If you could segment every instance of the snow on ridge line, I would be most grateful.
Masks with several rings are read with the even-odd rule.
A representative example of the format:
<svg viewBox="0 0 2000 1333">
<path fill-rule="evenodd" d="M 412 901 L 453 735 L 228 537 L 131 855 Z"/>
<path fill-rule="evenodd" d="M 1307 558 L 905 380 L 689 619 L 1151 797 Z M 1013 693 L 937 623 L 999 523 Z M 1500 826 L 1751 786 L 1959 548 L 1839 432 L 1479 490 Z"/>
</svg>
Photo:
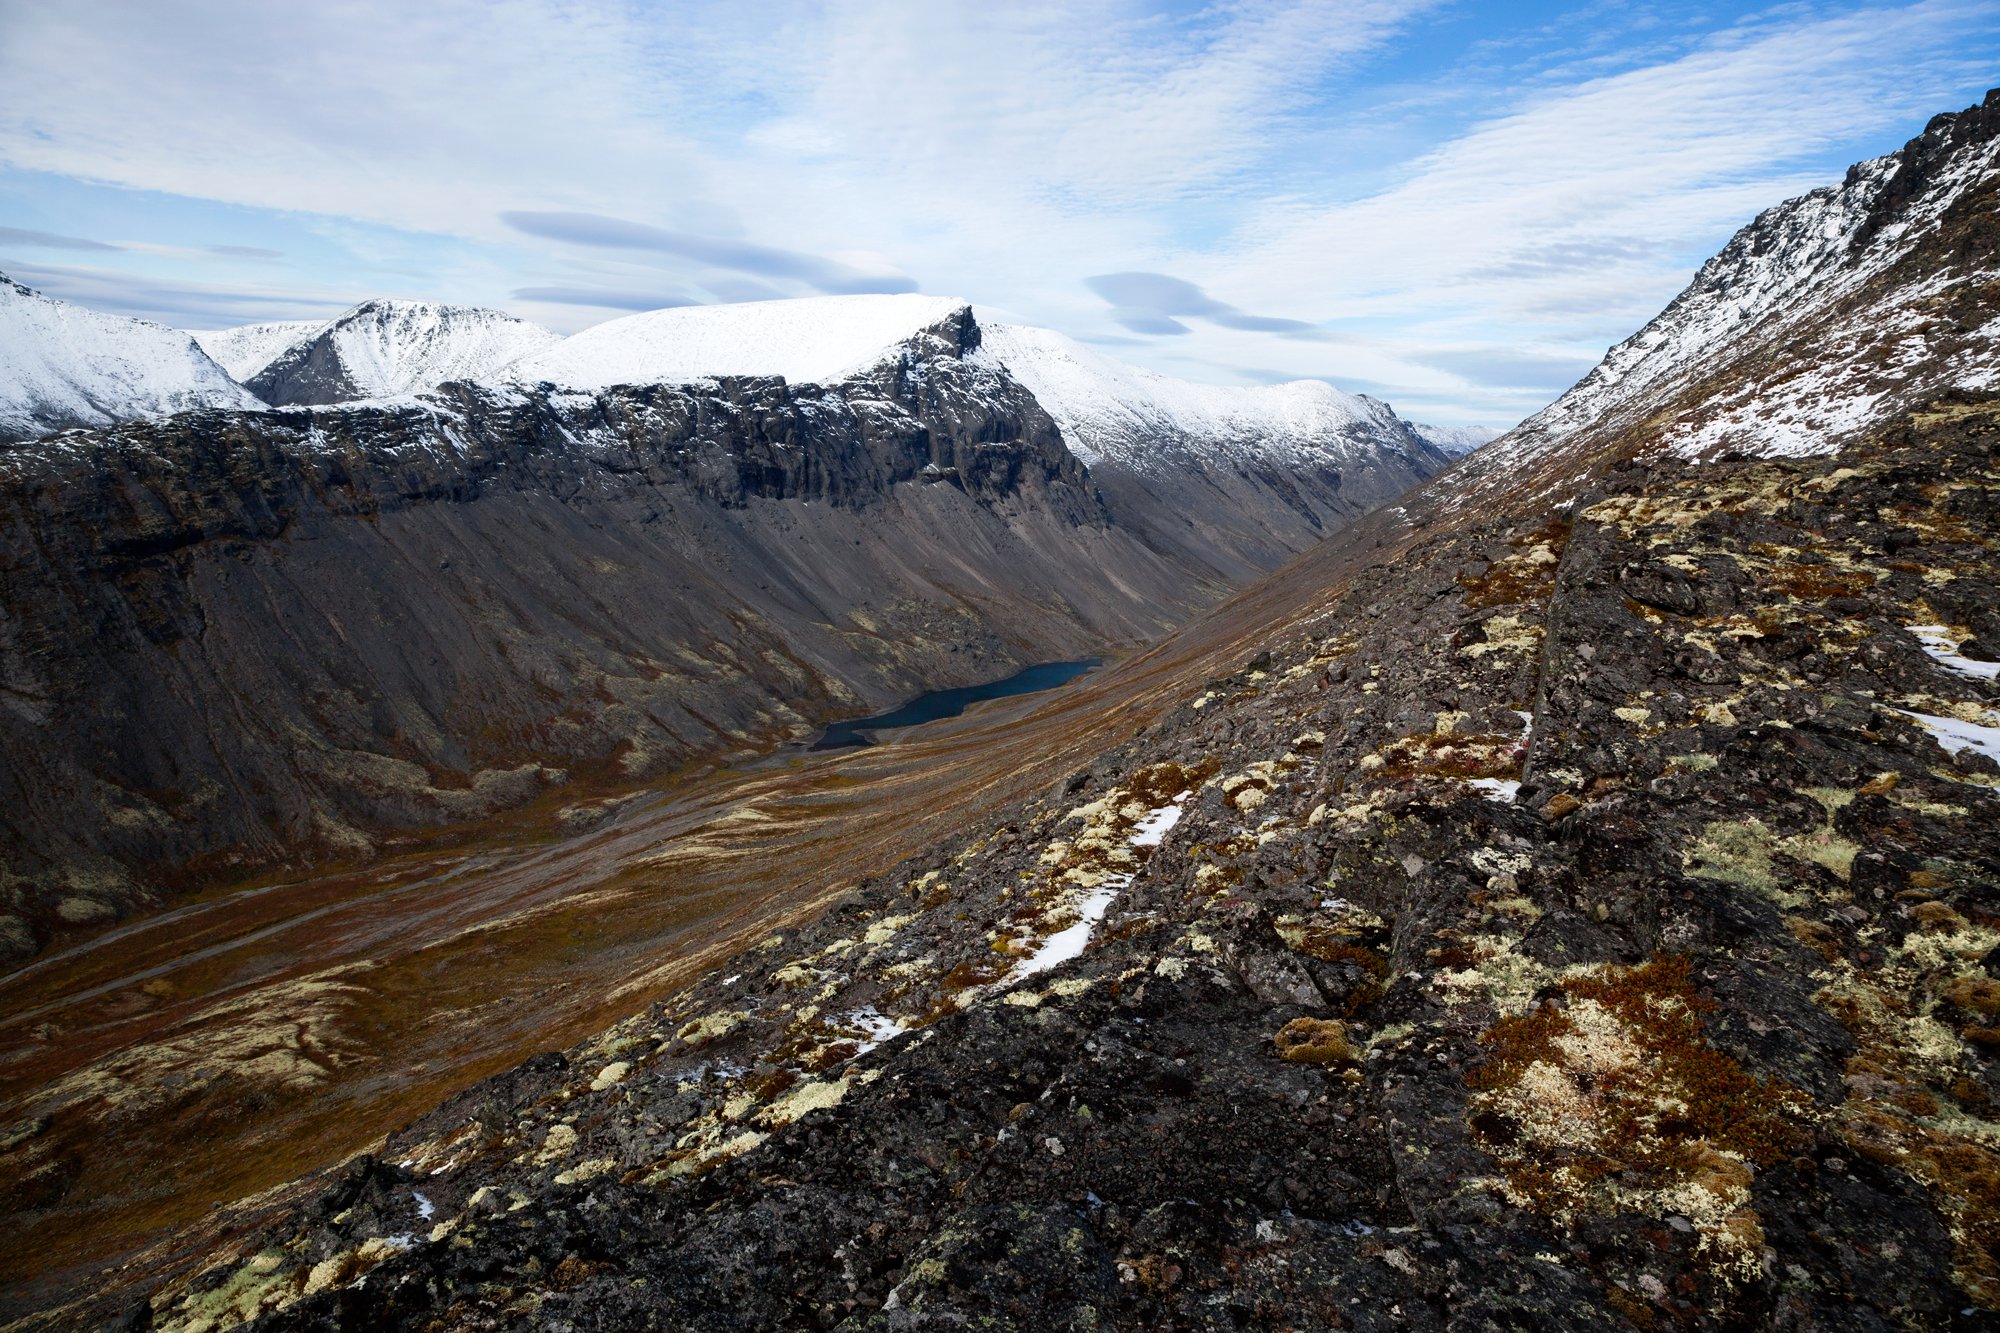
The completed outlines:
<svg viewBox="0 0 2000 1333">
<path fill-rule="evenodd" d="M 481 380 L 499 377 L 508 365 L 561 344 L 557 334 L 500 310 L 423 302 L 382 300 L 361 304 L 326 327 L 344 370 L 367 399 L 424 390 L 455 380 Z"/>
<path fill-rule="evenodd" d="M 967 302 L 958 299 L 899 294 L 822 297 L 670 308 L 631 315 L 597 325 L 508 365 L 503 372 L 510 380 L 592 390 L 627 384 L 681 383 L 726 376 L 779 376 L 796 383 L 831 383 L 869 369 L 914 336 L 969 309 Z"/>
<path fill-rule="evenodd" d="M 365 301 L 328 320 L 273 321 L 189 334 L 237 380 L 261 395 L 289 405 L 376 401 L 427 391 L 451 381 L 496 381 L 506 365 L 561 341 L 555 333 L 499 309 L 379 297 Z"/>
<path fill-rule="evenodd" d="M 2000 374 L 1991 351 L 1964 351 L 1927 369 L 1923 332 L 1938 294 L 1958 279 L 1921 278 L 1883 296 L 1865 317 L 1811 327 L 1843 298 L 1889 270 L 1937 227 L 1949 208 L 2000 167 L 2000 136 L 1963 117 L 1979 110 L 1939 117 L 1900 150 L 1855 164 L 1841 183 L 1821 187 L 1763 210 L 1703 265 L 1676 299 L 1558 398 L 1483 452 L 1473 477 L 1491 480 L 1525 467 L 1580 430 L 1639 419 L 1643 406 L 1667 388 L 1695 382 L 1720 351 L 1733 356 L 1807 332 L 1803 365 L 1788 355 L 1783 378 L 1751 374 L 1734 387 L 1720 386 L 1703 411 L 1661 433 L 1664 446 L 1684 458 L 1699 459 L 1723 448 L 1765 457 L 1829 454 L 1921 393 L 1952 387 L 1988 389 Z M 1910 196 L 1884 226 L 1880 209 L 1910 163 L 1927 163 Z M 1883 332 L 1907 334 L 1894 366 L 1902 391 L 1881 392 Z M 2000 344 L 2000 319 L 1977 331 L 1988 349 Z M 1475 493 L 1476 485 L 1462 487 L 1454 504 Z"/>
<path fill-rule="evenodd" d="M 981 342 L 972 359 L 1005 372 L 1028 389 L 1057 422 L 1074 452 L 1089 466 L 1109 457 L 1141 465 L 1163 440 L 1192 438 L 1266 451 L 1274 443 L 1339 452 L 1336 442 L 1407 428 L 1385 403 L 1345 393 L 1322 380 L 1306 379 L 1264 386 L 1223 386 L 1186 381 L 1108 358 L 1053 330 L 1003 324 L 983 324 Z"/>
<path fill-rule="evenodd" d="M 1472 452 L 1502 435 L 1503 431 L 1483 426 L 1443 426 L 1411 421 L 1411 427 L 1416 434 L 1450 457 L 1457 458 Z"/>
</svg>

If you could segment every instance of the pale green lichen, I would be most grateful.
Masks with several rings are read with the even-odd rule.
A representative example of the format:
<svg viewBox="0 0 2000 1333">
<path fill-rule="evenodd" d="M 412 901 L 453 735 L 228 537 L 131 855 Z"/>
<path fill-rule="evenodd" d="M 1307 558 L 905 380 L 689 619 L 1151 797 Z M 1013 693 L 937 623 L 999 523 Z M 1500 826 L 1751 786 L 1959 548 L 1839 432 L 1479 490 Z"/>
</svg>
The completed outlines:
<svg viewBox="0 0 2000 1333">
<path fill-rule="evenodd" d="M 720 1038 L 748 1019 L 750 1015 L 744 1010 L 717 1012 L 703 1016 L 686 1024 L 676 1033 L 676 1037 L 692 1048 L 702 1046 Z"/>
</svg>

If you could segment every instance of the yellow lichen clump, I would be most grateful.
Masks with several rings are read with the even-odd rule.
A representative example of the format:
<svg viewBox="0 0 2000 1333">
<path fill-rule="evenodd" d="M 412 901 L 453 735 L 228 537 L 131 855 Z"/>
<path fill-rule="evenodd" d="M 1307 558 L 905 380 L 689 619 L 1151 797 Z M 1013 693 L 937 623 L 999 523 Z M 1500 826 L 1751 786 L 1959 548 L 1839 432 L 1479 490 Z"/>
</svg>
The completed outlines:
<svg viewBox="0 0 2000 1333">
<path fill-rule="evenodd" d="M 1411 778 L 1454 779 L 1519 777 L 1525 748 L 1521 736 L 1458 732 L 1454 730 L 1415 734 L 1396 739 L 1379 752 L 1380 765 L 1369 765 L 1372 777 L 1388 783 Z"/>
<path fill-rule="evenodd" d="M 1761 1266 L 1762 1235 L 1748 1199 L 1753 1170 L 1796 1152 L 1805 1140 L 1797 1122 L 1810 1110 L 1805 1096 L 1777 1082 L 1756 1077 L 1707 1042 L 1701 1015 L 1713 1005 L 1694 990 L 1686 958 L 1662 955 L 1638 967 L 1607 966 L 1559 983 L 1561 1000 L 1497 1022 L 1484 1036 L 1492 1056 L 1470 1076 L 1474 1137 L 1499 1161 L 1509 1199 L 1566 1223 L 1582 1212 L 1638 1211 L 1657 1217 L 1684 1215 L 1697 1231 L 1701 1250 L 1725 1279 L 1751 1275 Z"/>
<path fill-rule="evenodd" d="M 1348 1062 L 1356 1058 L 1344 1024 L 1338 1021 L 1301 1017 L 1288 1023 L 1275 1034 L 1274 1040 L 1281 1058 L 1289 1062 L 1328 1065 Z"/>
</svg>

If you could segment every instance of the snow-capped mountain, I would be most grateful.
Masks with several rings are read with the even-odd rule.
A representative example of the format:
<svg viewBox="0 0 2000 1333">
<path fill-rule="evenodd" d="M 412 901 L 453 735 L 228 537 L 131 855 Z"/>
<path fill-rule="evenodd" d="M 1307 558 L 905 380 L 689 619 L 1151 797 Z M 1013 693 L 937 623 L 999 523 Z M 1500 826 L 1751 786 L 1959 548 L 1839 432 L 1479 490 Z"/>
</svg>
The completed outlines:
<svg viewBox="0 0 2000 1333">
<path fill-rule="evenodd" d="M 987 324 L 974 359 L 1004 371 L 1028 388 L 1057 421 L 1075 453 L 1093 467 L 1110 460 L 1142 473 L 1169 467 L 1189 451 L 1207 458 L 1287 459 L 1310 467 L 1348 459 L 1389 439 L 1407 444 L 1412 428 L 1379 400 L 1345 393 L 1320 380 L 1302 380 L 1266 386 L 1234 387 L 1190 382 L 1118 362 L 1050 329 Z"/>
<path fill-rule="evenodd" d="M 1445 426 L 1412 422 L 1412 429 L 1422 438 L 1450 457 L 1455 458 L 1469 454 L 1500 436 L 1504 432 L 1480 425 L 1464 426 Z"/>
<path fill-rule="evenodd" d="M 371 300 L 322 325 L 259 324 L 206 335 L 246 367 L 268 348 L 272 355 L 240 378 L 244 385 L 270 405 L 314 405 L 392 397 L 421 392 L 447 382 L 489 380 L 510 363 L 560 342 L 557 334 L 498 310 L 399 300 Z M 288 341 L 283 330 L 297 331 Z"/>
<path fill-rule="evenodd" d="M 1250 572 L 1240 561 L 1268 567 L 1445 466 L 1449 460 L 1386 404 L 1310 379 L 1253 388 L 1188 382 L 1116 361 L 1051 330 L 994 324 L 983 326 L 972 359 L 1023 385 L 1057 422 L 1072 450 L 1089 465 L 1114 514 L 1154 544 L 1187 560 Z"/>
<path fill-rule="evenodd" d="M 664 309 L 620 318 L 592 327 L 507 367 L 506 377 L 520 384 L 549 383 L 585 392 L 636 384 L 676 384 L 732 376 L 777 376 L 799 385 L 842 383 L 898 356 L 909 358 L 918 339 L 945 329 L 971 353 L 967 361 L 1026 387 L 1056 422 L 1073 454 L 1094 469 L 1111 462 L 1142 473 L 1182 466 L 1189 458 L 1250 460 L 1316 467 L 1351 461 L 1389 441 L 1405 447 L 1422 439 L 1383 402 L 1344 393 L 1317 379 L 1257 387 L 1216 386 L 1181 380 L 1109 359 L 1052 330 L 980 322 L 965 301 L 916 295 L 854 295 Z"/>
<path fill-rule="evenodd" d="M 1630 447 L 1698 458 L 1729 452 L 1764 456 L 1825 454 L 1920 401 L 1953 389 L 1981 391 L 2000 385 L 2000 302 L 1995 299 L 1990 253 L 1977 242 L 2000 192 L 2000 94 L 1990 94 L 1981 106 L 1934 117 L 1923 134 L 1894 153 L 1853 166 L 1842 181 L 1772 207 L 1739 231 L 1662 313 L 1621 344 L 1562 397 L 1480 454 L 1475 467 L 1489 479 L 1621 439 Z"/>
<path fill-rule="evenodd" d="M 190 334 L 206 353 L 240 383 L 251 378 L 282 353 L 297 345 L 307 342 L 328 326 L 326 320 L 264 322 L 218 330 L 189 330 Z"/>
<path fill-rule="evenodd" d="M 781 377 L 792 385 L 863 391 L 888 368 L 921 376 L 942 357 L 962 367 L 987 397 L 1006 398 L 1025 390 L 1053 420 L 1070 452 L 1083 463 L 1119 522 L 1191 566 L 1219 570 L 1236 580 L 1280 562 L 1339 524 L 1393 497 L 1450 461 L 1386 404 L 1311 380 L 1253 388 L 1192 383 L 1117 362 L 1050 330 L 983 323 L 965 301 L 913 295 L 857 295 L 666 309 L 607 321 L 511 365 L 505 377 L 522 387 L 548 386 L 599 394 L 624 386 L 688 384 L 728 377 Z"/>
<path fill-rule="evenodd" d="M 871 368 L 921 332 L 962 315 L 967 307 L 964 301 L 916 295 L 837 296 L 661 309 L 610 320 L 521 358 L 506 369 L 507 378 L 527 384 L 548 383 L 586 391 L 633 384 L 683 383 L 728 376 L 778 376 L 795 383 L 835 383 Z"/>
<path fill-rule="evenodd" d="M 1027 388 L 1058 423 L 1071 450 L 1089 466 L 1112 459 L 1139 470 L 1162 466 L 1184 451 L 1242 456 L 1288 453 L 1302 461 L 1321 462 L 1373 444 L 1385 431 L 1400 437 L 1410 428 L 1383 404 L 1310 380 L 1248 389 L 1186 382 L 1111 360 L 1054 331 L 979 322 L 970 361 L 1007 376 Z M 630 384 L 681 383 L 730 376 L 778 376 L 794 383 L 837 384 L 898 355 L 925 332 L 973 318 L 964 301 L 916 295 L 858 295 L 663 309 L 619 318 L 588 329 L 509 366 L 508 379 L 589 391 Z"/>
<path fill-rule="evenodd" d="M 263 405 L 232 380 L 187 334 L 149 322 L 104 313 L 44 296 L 0 275 L 0 441 L 30 438 L 67 427 L 92 426 L 198 408 L 258 409 Z"/>
</svg>

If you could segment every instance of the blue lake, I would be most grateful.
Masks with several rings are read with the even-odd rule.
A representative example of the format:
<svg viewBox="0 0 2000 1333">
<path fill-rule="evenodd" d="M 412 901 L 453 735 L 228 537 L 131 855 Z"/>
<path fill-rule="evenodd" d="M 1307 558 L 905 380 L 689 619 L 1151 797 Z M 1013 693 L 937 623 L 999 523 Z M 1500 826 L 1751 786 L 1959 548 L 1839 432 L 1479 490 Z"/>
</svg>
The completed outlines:
<svg viewBox="0 0 2000 1333">
<path fill-rule="evenodd" d="M 869 745 L 874 742 L 862 733 L 914 725 L 959 715 L 972 703 L 1040 691 L 1063 685 L 1101 664 L 1101 658 L 1034 665 L 1005 679 L 972 686 L 928 692 L 885 714 L 832 724 L 810 748 L 820 750 Z"/>
</svg>

